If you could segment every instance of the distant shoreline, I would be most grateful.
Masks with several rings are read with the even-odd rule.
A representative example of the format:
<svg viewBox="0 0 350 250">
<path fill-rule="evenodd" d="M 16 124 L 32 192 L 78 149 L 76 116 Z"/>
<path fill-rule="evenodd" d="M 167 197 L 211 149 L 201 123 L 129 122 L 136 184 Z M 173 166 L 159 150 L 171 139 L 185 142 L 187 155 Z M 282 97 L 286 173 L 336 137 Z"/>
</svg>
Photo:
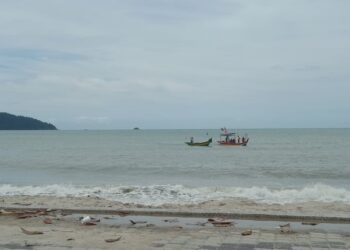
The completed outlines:
<svg viewBox="0 0 350 250">
<path fill-rule="evenodd" d="M 57 130 L 57 128 L 52 124 L 44 122 L 41 121 L 30 117 L 20 116 L 15 115 L 4 112 L 0 112 L 0 130 Z"/>
</svg>

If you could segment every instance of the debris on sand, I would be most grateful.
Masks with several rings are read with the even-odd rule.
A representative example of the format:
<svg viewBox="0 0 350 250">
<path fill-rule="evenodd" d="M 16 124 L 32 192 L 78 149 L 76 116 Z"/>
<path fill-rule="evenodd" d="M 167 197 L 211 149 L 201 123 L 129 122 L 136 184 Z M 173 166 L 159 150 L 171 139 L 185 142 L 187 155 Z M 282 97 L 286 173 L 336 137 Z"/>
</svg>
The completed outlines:
<svg viewBox="0 0 350 250">
<path fill-rule="evenodd" d="M 129 219 L 131 220 L 129 220 L 131 224 L 135 225 L 136 224 L 145 224 L 148 222 L 146 221 L 136 221 Z"/>
<path fill-rule="evenodd" d="M 154 247 L 158 247 L 156 248 L 160 247 L 164 247 L 166 245 L 163 243 L 153 243 L 152 246 Z"/>
<path fill-rule="evenodd" d="M 105 239 L 105 242 L 110 243 L 112 243 L 120 240 L 121 238 L 121 236 L 118 237 L 113 239 Z"/>
<path fill-rule="evenodd" d="M 87 222 L 83 223 L 83 225 L 88 226 L 93 226 L 98 225 L 96 223 L 92 222 Z"/>
<path fill-rule="evenodd" d="M 16 205 L 25 206 L 29 206 L 33 203 L 22 203 L 16 202 L 11 204 Z"/>
<path fill-rule="evenodd" d="M 316 222 L 302 222 L 302 225 L 309 225 L 314 226 L 320 224 Z"/>
<path fill-rule="evenodd" d="M 91 225 L 96 225 L 97 222 L 101 222 L 99 221 L 101 220 L 93 218 L 89 216 L 84 216 L 86 217 L 82 217 L 81 220 L 80 219 L 82 225 L 93 226 Z"/>
<path fill-rule="evenodd" d="M 291 233 L 292 232 L 291 228 L 290 223 L 287 224 L 278 226 L 280 227 L 280 232 L 283 233 Z"/>
<path fill-rule="evenodd" d="M 198 222 L 194 223 L 186 223 L 186 225 L 195 226 L 204 226 L 209 222 Z"/>
<path fill-rule="evenodd" d="M 25 244 L 24 242 L 25 247 L 33 248 L 31 247 L 35 246 L 35 244 L 31 244 L 26 241 L 25 240 Z"/>
<path fill-rule="evenodd" d="M 50 218 L 45 218 L 43 221 L 44 224 L 52 224 L 52 219 Z"/>
<path fill-rule="evenodd" d="M 252 234 L 252 230 L 250 229 L 245 231 L 244 231 L 240 234 L 243 236 L 253 235 Z"/>
<path fill-rule="evenodd" d="M 41 231 L 33 231 L 27 230 L 21 227 L 20 226 L 21 231 L 25 234 L 30 235 L 36 235 L 43 234 L 43 232 Z"/>
<path fill-rule="evenodd" d="M 129 215 L 129 212 L 123 211 L 118 211 L 117 214 L 122 217 Z"/>
<path fill-rule="evenodd" d="M 17 215 L 17 212 L 13 211 L 7 211 L 3 209 L 0 210 L 0 215 Z"/>
<path fill-rule="evenodd" d="M 34 210 L 16 211 L 7 211 L 3 209 L 0 210 L 0 215 L 4 215 L 17 216 L 18 219 L 23 219 L 40 216 L 45 215 L 47 215 L 47 212 L 42 210 Z"/>
<path fill-rule="evenodd" d="M 234 221 L 230 221 L 223 218 L 210 218 L 209 217 L 208 222 L 212 224 L 216 227 L 225 227 L 232 226 L 233 222 Z"/>
<path fill-rule="evenodd" d="M 176 218 L 174 219 L 165 219 L 162 221 L 166 222 L 171 223 L 179 222 L 180 221 Z"/>
<path fill-rule="evenodd" d="M 26 210 L 22 212 L 17 212 L 16 215 L 17 215 L 17 219 L 23 219 L 35 217 L 46 215 L 47 215 L 47 212 L 42 210 Z"/>
</svg>

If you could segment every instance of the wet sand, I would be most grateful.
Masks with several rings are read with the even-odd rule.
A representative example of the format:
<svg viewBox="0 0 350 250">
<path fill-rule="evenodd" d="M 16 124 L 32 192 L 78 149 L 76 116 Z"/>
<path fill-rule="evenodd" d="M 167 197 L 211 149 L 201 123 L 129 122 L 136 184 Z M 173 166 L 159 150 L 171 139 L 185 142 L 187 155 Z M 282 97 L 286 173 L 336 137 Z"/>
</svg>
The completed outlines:
<svg viewBox="0 0 350 250">
<path fill-rule="evenodd" d="M 309 202 L 288 204 L 274 204 L 258 203 L 248 200 L 236 199 L 217 201 L 210 201 L 197 204 L 186 204 L 182 205 L 166 204 L 159 206 L 148 206 L 140 204 L 123 203 L 102 199 L 98 197 L 63 197 L 41 196 L 0 196 L 0 207 L 39 208 L 72 209 L 95 210 L 93 209 L 104 210 L 136 210 L 159 211 L 170 211 L 182 213 L 212 213 L 245 214 L 265 214 L 273 216 L 306 216 L 323 217 L 346 218 L 350 218 L 350 205 L 338 202 L 336 203 Z"/>
</svg>

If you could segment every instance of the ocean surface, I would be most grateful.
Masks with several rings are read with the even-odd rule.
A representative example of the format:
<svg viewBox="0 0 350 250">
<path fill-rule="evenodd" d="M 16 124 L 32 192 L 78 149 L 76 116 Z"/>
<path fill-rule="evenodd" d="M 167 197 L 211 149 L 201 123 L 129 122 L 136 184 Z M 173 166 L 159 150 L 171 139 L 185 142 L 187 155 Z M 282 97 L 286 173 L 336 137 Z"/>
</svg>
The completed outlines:
<svg viewBox="0 0 350 250">
<path fill-rule="evenodd" d="M 338 201 L 350 204 L 350 129 L 255 129 L 239 130 L 241 136 L 248 132 L 250 141 L 247 147 L 220 146 L 216 142 L 219 138 L 220 130 L 121 130 L 97 131 L 0 131 L 0 195 L 32 195 L 77 196 L 94 195 L 111 200 L 145 204 L 182 203 L 193 203 L 210 200 L 218 200 L 228 198 L 240 198 L 269 203 L 290 203 L 308 201 L 316 201 L 331 202 Z M 190 147 L 184 144 L 192 135 L 196 141 L 203 141 L 213 136 L 213 144 L 209 147 Z"/>
</svg>

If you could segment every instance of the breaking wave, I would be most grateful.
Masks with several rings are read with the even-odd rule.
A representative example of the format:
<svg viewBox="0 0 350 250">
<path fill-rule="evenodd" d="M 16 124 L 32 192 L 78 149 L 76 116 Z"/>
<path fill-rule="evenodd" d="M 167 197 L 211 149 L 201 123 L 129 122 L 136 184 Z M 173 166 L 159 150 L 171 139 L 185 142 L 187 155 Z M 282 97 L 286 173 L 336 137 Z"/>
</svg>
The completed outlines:
<svg viewBox="0 0 350 250">
<path fill-rule="evenodd" d="M 320 184 L 316 184 L 297 189 L 270 189 L 266 187 L 251 187 L 247 188 L 243 187 L 209 187 L 191 188 L 180 185 L 165 185 L 143 186 L 94 186 L 61 185 L 57 184 L 42 186 L 17 186 L 6 184 L 0 185 L 0 196 L 13 196 L 18 195 L 41 196 L 72 197 L 78 197 L 95 196 L 109 200 L 127 203 L 134 203 L 146 205 L 179 204 L 189 204 L 198 203 L 211 200 L 219 200 L 239 198 L 240 199 L 247 199 L 263 203 L 275 203 L 280 204 L 306 202 L 314 201 L 323 202 L 342 202 L 350 205 L 350 191 L 343 188 L 336 188 L 328 185 Z"/>
</svg>

